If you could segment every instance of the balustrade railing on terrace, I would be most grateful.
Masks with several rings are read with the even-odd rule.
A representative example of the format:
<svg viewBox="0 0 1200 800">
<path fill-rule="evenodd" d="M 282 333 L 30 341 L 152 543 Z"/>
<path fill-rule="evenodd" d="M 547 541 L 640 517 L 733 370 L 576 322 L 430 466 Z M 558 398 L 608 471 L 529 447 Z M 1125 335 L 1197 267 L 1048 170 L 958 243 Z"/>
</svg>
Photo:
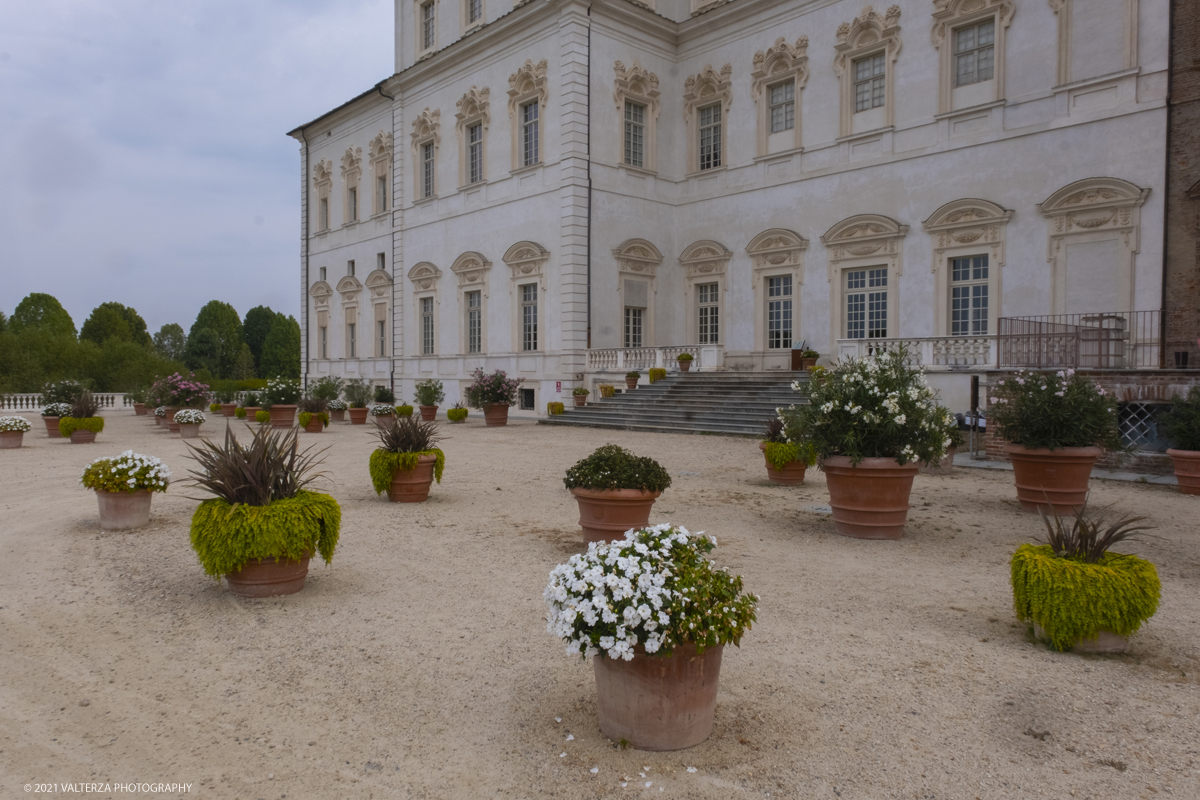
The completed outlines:
<svg viewBox="0 0 1200 800">
<path fill-rule="evenodd" d="M 588 350 L 587 370 L 592 371 L 613 371 L 620 372 L 653 368 L 678 369 L 677 356 L 687 352 L 693 356 L 692 370 L 706 370 L 719 369 L 723 364 L 723 345 L 691 345 L 684 346 L 596 349 Z"/>
<path fill-rule="evenodd" d="M 1003 368 L 1152 369 L 1162 367 L 1161 328 L 1161 312 L 1155 311 L 1104 312 L 999 318 L 998 328 L 999 356 L 998 367 Z"/>
<path fill-rule="evenodd" d="M 993 367 L 997 364 L 996 336 L 984 335 L 980 336 L 958 336 L 903 338 L 839 339 L 837 357 L 865 358 L 889 350 L 893 350 L 902 345 L 907 348 L 910 363 L 928 369 L 947 369 L 977 367 L 982 368 Z"/>
</svg>

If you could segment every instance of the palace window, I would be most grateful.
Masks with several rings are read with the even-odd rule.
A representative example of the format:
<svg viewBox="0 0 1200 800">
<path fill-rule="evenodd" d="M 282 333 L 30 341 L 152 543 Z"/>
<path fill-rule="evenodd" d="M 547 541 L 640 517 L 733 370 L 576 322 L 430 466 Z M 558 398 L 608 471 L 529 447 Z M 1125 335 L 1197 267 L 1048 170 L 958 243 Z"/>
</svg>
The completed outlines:
<svg viewBox="0 0 1200 800">
<path fill-rule="evenodd" d="M 434 142 L 430 141 L 422 144 L 421 149 L 422 191 L 422 197 L 426 198 L 434 196 L 435 188 L 435 184 L 434 180 L 435 172 L 434 168 L 435 164 L 434 157 L 435 149 Z"/>
<path fill-rule="evenodd" d="M 767 277 L 767 345 L 768 349 L 790 349 L 792 345 L 792 322 L 793 310 L 792 287 L 792 275 Z"/>
<path fill-rule="evenodd" d="M 714 344 L 720 342 L 719 307 L 718 303 L 719 295 L 719 283 L 698 284 L 696 288 L 697 294 L 698 321 L 697 330 L 699 344 Z"/>
<path fill-rule="evenodd" d="M 350 187 L 347 191 L 347 222 L 354 222 L 358 220 L 357 187 Z"/>
<path fill-rule="evenodd" d="M 644 308 L 628 307 L 624 308 L 624 347 L 629 348 L 638 348 L 643 346 L 643 326 Z"/>
<path fill-rule="evenodd" d="M 327 326 L 319 326 L 319 357 L 322 359 L 328 359 L 327 340 Z"/>
<path fill-rule="evenodd" d="M 645 164 L 645 123 L 646 105 L 626 100 L 625 105 L 624 144 L 624 163 L 631 166 L 642 168 Z"/>
<path fill-rule="evenodd" d="M 771 134 L 793 129 L 794 125 L 795 107 L 794 101 L 795 83 L 793 79 L 783 83 L 769 88 L 770 100 L 769 110 L 770 116 Z"/>
<path fill-rule="evenodd" d="M 434 355 L 434 299 L 430 297 L 422 297 L 420 301 L 420 311 L 422 351 L 423 355 Z"/>
<path fill-rule="evenodd" d="M 324 281 L 326 280 L 326 275 L 327 267 L 319 267 L 319 280 Z"/>
<path fill-rule="evenodd" d="M 855 113 L 860 112 L 885 105 L 885 56 L 882 52 L 853 61 L 854 81 Z"/>
<path fill-rule="evenodd" d="M 420 31 L 422 51 L 432 49 L 436 41 L 436 29 L 435 0 L 425 3 L 420 6 L 420 14 L 421 26 Z"/>
<path fill-rule="evenodd" d="M 535 100 L 521 105 L 521 116 L 522 166 L 531 166 L 539 162 L 539 102 Z"/>
<path fill-rule="evenodd" d="M 468 24 L 473 24 L 481 20 L 483 13 L 483 0 L 467 0 Z"/>
<path fill-rule="evenodd" d="M 976 24 L 954 29 L 955 79 L 955 86 L 963 86 L 993 79 L 994 70 L 995 19 L 991 18 Z"/>
<path fill-rule="evenodd" d="M 887 338 L 887 267 L 845 271 L 846 337 L 851 339 L 874 338 Z"/>
<path fill-rule="evenodd" d="M 520 286 L 521 296 L 522 342 L 522 351 L 533 351 L 538 349 L 538 284 L 525 284 Z"/>
<path fill-rule="evenodd" d="M 468 183 L 477 183 L 483 180 L 483 123 L 477 123 L 468 127 L 467 131 L 468 165 Z"/>
<path fill-rule="evenodd" d="M 386 211 L 388 207 L 387 186 L 387 178 L 383 175 L 376 176 L 376 197 L 375 195 L 376 208 L 381 212 Z"/>
<path fill-rule="evenodd" d="M 482 353 L 482 299 L 480 291 L 466 292 L 466 314 L 467 352 L 473 354 Z"/>
<path fill-rule="evenodd" d="M 329 201 L 327 197 L 321 197 L 319 201 L 319 231 L 325 231 L 329 230 Z"/>
<path fill-rule="evenodd" d="M 356 323 L 347 323 L 347 353 L 349 358 L 356 358 Z"/>
<path fill-rule="evenodd" d="M 721 105 L 717 103 L 698 110 L 699 120 L 699 170 L 705 170 L 722 166 L 722 144 Z"/>
<path fill-rule="evenodd" d="M 988 335 L 989 277 L 988 255 L 951 258 L 951 336 Z"/>
</svg>

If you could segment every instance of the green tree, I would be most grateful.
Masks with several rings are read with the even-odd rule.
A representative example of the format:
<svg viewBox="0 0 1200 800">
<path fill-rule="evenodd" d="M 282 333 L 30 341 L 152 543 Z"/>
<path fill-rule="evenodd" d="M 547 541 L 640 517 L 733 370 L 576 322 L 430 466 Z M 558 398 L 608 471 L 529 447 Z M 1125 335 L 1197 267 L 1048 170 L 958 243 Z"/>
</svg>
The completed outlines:
<svg viewBox="0 0 1200 800">
<path fill-rule="evenodd" d="M 45 335 L 60 335 L 76 338 L 75 324 L 69 314 L 53 296 L 43 293 L 31 293 L 18 304 L 9 325 L 15 333 L 25 330 L 36 330 Z"/>
<path fill-rule="evenodd" d="M 114 338 L 120 341 L 129 342 L 133 341 L 133 333 L 124 315 L 113 307 L 121 304 L 105 303 L 95 308 L 80 328 L 79 338 L 102 346 L 109 338 Z"/>
<path fill-rule="evenodd" d="M 279 377 L 296 379 L 300 378 L 300 354 L 301 338 L 299 325 L 294 317 L 278 314 L 264 343 L 260 372 L 261 377 Z"/>
<path fill-rule="evenodd" d="M 246 315 L 243 324 L 244 341 L 249 347 L 257 366 L 261 366 L 262 353 L 268 334 L 278 314 L 268 307 L 259 305 L 249 310 Z"/>
<path fill-rule="evenodd" d="M 208 367 L 217 375 L 225 378 L 232 372 L 233 366 L 243 342 L 243 333 L 241 320 L 236 310 L 229 304 L 216 300 L 212 300 L 202 307 L 188 335 L 189 341 L 188 351 L 192 351 L 191 340 L 200 330 L 208 329 L 216 336 L 218 343 L 218 355 L 216 365 Z M 195 369 L 202 365 L 187 360 L 189 367 Z"/>
<path fill-rule="evenodd" d="M 109 301 L 99 306 L 109 308 L 117 313 L 126 321 L 132 336 L 131 341 L 139 346 L 150 347 L 153 343 L 145 321 L 136 310 L 120 303 Z"/>
<path fill-rule="evenodd" d="M 153 338 L 153 345 L 159 356 L 165 359 L 175 361 L 183 361 L 188 338 L 181 326 L 176 323 L 169 323 L 162 326 Z"/>
<path fill-rule="evenodd" d="M 213 374 L 225 374 L 218 371 L 222 355 L 223 342 L 218 334 L 210 328 L 194 328 L 188 337 L 184 357 L 184 361 L 188 368 L 194 370 L 206 369 Z"/>
<path fill-rule="evenodd" d="M 243 343 L 235 362 L 231 377 L 236 380 L 246 380 L 256 378 L 255 363 L 249 344 Z"/>
<path fill-rule="evenodd" d="M 0 310 L 0 334 L 2 334 L 7 330 L 8 324 L 8 320 L 5 314 Z"/>
</svg>

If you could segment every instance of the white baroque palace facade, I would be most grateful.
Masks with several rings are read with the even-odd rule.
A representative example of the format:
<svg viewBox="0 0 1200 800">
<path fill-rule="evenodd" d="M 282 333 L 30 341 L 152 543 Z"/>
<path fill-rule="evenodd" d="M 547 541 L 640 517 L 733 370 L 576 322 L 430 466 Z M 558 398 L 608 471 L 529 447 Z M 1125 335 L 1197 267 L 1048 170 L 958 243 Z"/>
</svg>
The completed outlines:
<svg viewBox="0 0 1200 800">
<path fill-rule="evenodd" d="M 703 369 L 788 370 L 792 349 L 805 342 L 827 358 L 866 353 L 879 339 L 908 341 L 929 370 L 957 376 L 941 385 L 954 411 L 966 404 L 961 373 L 996 365 L 996 331 L 1001 318 L 1159 310 L 1161 306 L 1169 0 L 909 0 L 878 8 L 853 0 L 651 0 L 543 0 L 395 0 L 395 75 L 290 134 L 301 142 L 304 375 L 363 376 L 411 400 L 415 381 L 437 376 L 453 404 L 476 366 L 524 377 L 532 409 L 631 368 L 674 364 L 674 355 L 688 349 Z"/>
</svg>

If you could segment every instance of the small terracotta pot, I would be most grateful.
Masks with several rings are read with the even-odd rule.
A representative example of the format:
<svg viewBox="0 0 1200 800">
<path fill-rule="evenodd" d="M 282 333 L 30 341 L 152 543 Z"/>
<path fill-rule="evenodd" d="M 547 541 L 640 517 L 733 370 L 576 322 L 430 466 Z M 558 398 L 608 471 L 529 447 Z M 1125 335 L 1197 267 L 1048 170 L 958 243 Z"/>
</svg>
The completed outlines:
<svg viewBox="0 0 1200 800">
<path fill-rule="evenodd" d="M 314 413 L 307 424 L 304 429 L 306 433 L 319 433 L 323 432 L 324 424 L 319 414 Z"/>
<path fill-rule="evenodd" d="M 574 395 L 573 398 L 575 407 L 583 407 L 586 405 L 587 395 Z"/>
<path fill-rule="evenodd" d="M 297 410 L 297 405 L 274 405 L 269 408 L 270 418 L 270 424 L 272 428 L 286 429 L 294 426 Z"/>
<path fill-rule="evenodd" d="M 22 447 L 23 435 L 24 431 L 5 431 L 0 433 L 0 449 L 17 449 Z"/>
<path fill-rule="evenodd" d="M 1090 474 L 1095 461 L 1104 452 L 1098 447 L 1071 447 L 1054 450 L 1040 448 L 1030 449 L 1020 445 L 1007 444 L 1003 447 L 1012 462 L 1017 495 L 1022 509 L 1035 513 L 1040 509 L 1048 513 L 1075 514 L 1086 504 Z"/>
<path fill-rule="evenodd" d="M 1200 495 L 1200 451 L 1191 451 L 1168 449 L 1167 453 L 1172 459 L 1180 493 L 1191 495 Z"/>
<path fill-rule="evenodd" d="M 236 417 L 237 403 L 221 403 L 221 410 L 224 417 Z"/>
<path fill-rule="evenodd" d="M 96 439 L 97 433 L 89 430 L 80 429 L 73 431 L 70 435 L 70 439 L 71 443 L 93 443 Z"/>
<path fill-rule="evenodd" d="M 345 409 L 340 410 L 330 410 L 329 413 L 331 422 L 345 422 Z"/>
<path fill-rule="evenodd" d="M 364 408 L 352 408 L 348 409 L 351 424 L 356 425 L 362 425 L 366 423 L 368 413 L 368 409 Z"/>
<path fill-rule="evenodd" d="M 677 363 L 681 372 L 689 372 L 693 361 L 687 360 L 677 361 Z"/>
<path fill-rule="evenodd" d="M 256 598 L 284 595 L 298 592 L 304 587 L 311 555 L 298 561 L 279 561 L 274 558 L 250 559 L 241 570 L 225 575 L 230 592 L 238 596 Z"/>
<path fill-rule="evenodd" d="M 919 467 L 919 472 L 923 474 L 943 475 L 952 470 L 954 457 L 956 453 L 956 447 L 952 446 L 947 449 L 946 455 L 936 464 L 921 463 Z"/>
<path fill-rule="evenodd" d="M 436 420 L 437 412 L 439 406 L 435 405 L 430 406 L 422 405 L 419 408 L 422 420 L 427 422 Z"/>
<path fill-rule="evenodd" d="M 189 424 L 179 424 L 178 426 L 181 438 L 184 439 L 189 439 L 198 438 L 201 423 L 193 423 Z"/>
<path fill-rule="evenodd" d="M 428 497 L 434 477 L 435 456 L 419 456 L 417 465 L 412 470 L 396 472 L 386 493 L 389 501 L 409 503 L 424 502 Z"/>
<path fill-rule="evenodd" d="M 96 490 L 99 508 L 101 529 L 106 530 L 124 530 L 142 527 L 148 524 L 150 519 L 152 492 L 144 488 L 133 492 L 112 492 L 101 490 Z"/>
<path fill-rule="evenodd" d="M 394 418 L 395 420 L 395 414 L 377 415 L 372 414 L 371 417 L 377 427 L 382 428 L 387 427 Z"/>
<path fill-rule="evenodd" d="M 571 492 L 577 500 L 580 511 L 580 525 L 583 531 L 584 544 L 624 539 L 625 531 L 649 526 L 649 518 L 653 504 L 661 492 L 650 492 L 638 489 L 594 490 L 572 488 Z"/>
<path fill-rule="evenodd" d="M 1129 637 L 1120 635 L 1107 630 L 1100 630 L 1096 639 L 1080 639 L 1069 648 L 1074 652 L 1093 653 L 1121 653 L 1126 652 L 1129 646 Z M 1038 623 L 1033 624 L 1035 639 L 1046 640 L 1045 632 Z"/>
<path fill-rule="evenodd" d="M 901 465 L 893 458 L 865 458 L 857 466 L 853 466 L 850 457 L 832 456 L 822 460 L 821 467 L 826 476 L 834 526 L 837 533 L 848 537 L 868 539 L 897 539 L 903 536 L 909 505 L 912 483 L 918 471 L 918 464 L 911 462 Z"/>
<path fill-rule="evenodd" d="M 136 416 L 144 416 L 147 414 L 147 410 L 145 404 L 141 403 L 134 403 L 133 408 Z"/>
<path fill-rule="evenodd" d="M 804 370 L 808 370 L 817 365 L 818 358 L 800 358 L 800 369 Z"/>
<path fill-rule="evenodd" d="M 637 388 L 639 378 L 632 378 L 626 377 L 625 380 L 627 390 L 633 390 Z"/>
<path fill-rule="evenodd" d="M 170 432 L 179 432 L 179 424 L 174 421 L 175 414 L 181 409 L 171 407 L 167 407 L 164 419 L 165 424 Z"/>
<path fill-rule="evenodd" d="M 249 424 L 257 423 L 256 415 L 258 411 L 263 409 L 260 407 L 245 407 L 245 415 L 244 421 Z"/>
<path fill-rule="evenodd" d="M 593 658 L 600 729 L 613 742 L 627 741 L 634 749 L 656 751 L 680 750 L 700 744 L 710 736 L 712 730 L 723 646 L 709 647 L 701 654 L 697 654 L 695 644 L 688 643 L 675 647 L 671 657 L 657 657 L 645 654 L 639 644 L 635 657 L 630 661 L 599 657 Z"/>
<path fill-rule="evenodd" d="M 59 424 L 60 417 L 56 416 L 44 416 L 42 418 L 45 423 L 48 435 L 52 438 L 61 438 L 62 434 L 59 428 Z"/>
<path fill-rule="evenodd" d="M 785 485 L 801 485 L 804 481 L 807 465 L 803 460 L 792 461 L 781 470 L 774 468 L 765 456 L 767 442 L 760 442 L 759 449 L 764 452 L 764 457 L 769 481 L 774 484 Z"/>
<path fill-rule="evenodd" d="M 508 420 L 509 408 L 508 404 L 498 403 L 496 404 L 487 404 L 484 408 L 484 416 L 486 426 L 505 426 Z"/>
</svg>

